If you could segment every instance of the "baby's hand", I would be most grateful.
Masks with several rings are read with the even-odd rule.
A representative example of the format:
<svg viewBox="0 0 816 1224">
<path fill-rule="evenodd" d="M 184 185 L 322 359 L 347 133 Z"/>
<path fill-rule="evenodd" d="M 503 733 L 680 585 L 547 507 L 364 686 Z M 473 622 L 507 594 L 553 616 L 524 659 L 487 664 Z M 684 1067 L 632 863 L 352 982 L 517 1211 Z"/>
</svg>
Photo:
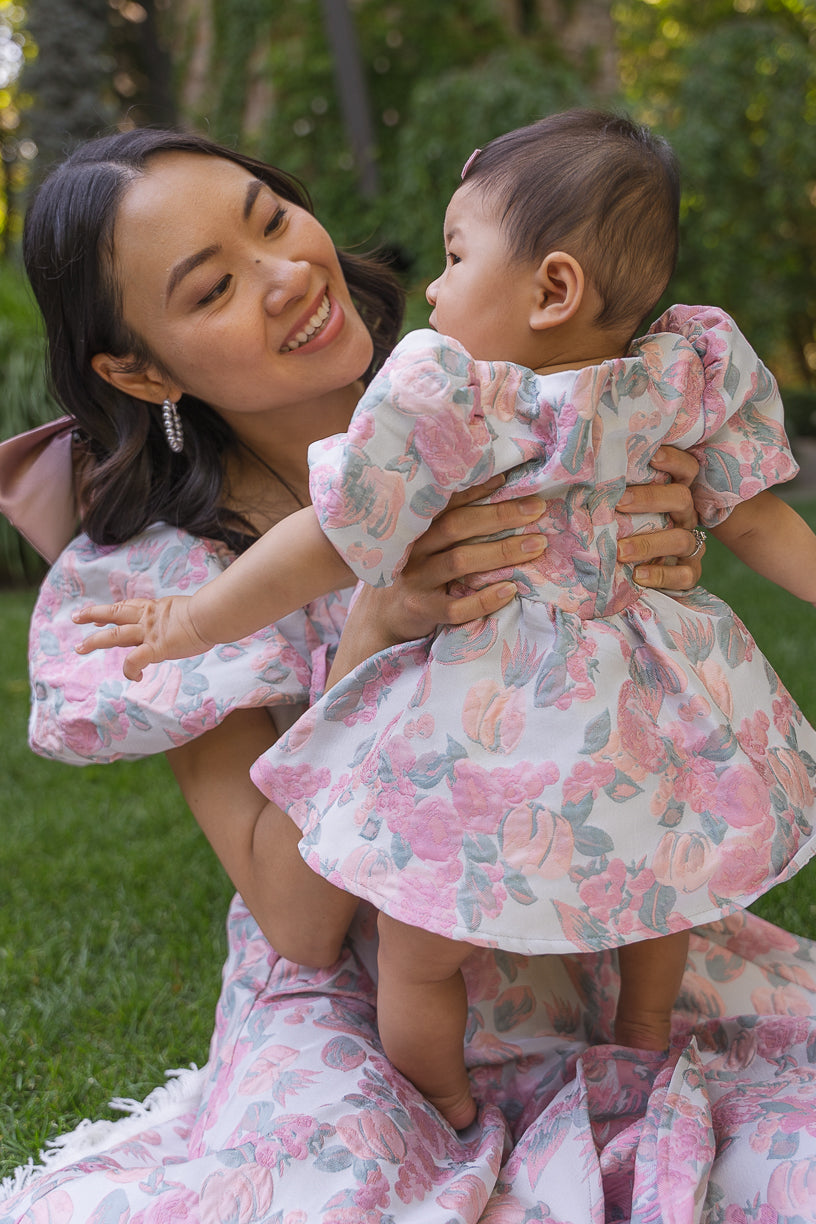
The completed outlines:
<svg viewBox="0 0 816 1224">
<path fill-rule="evenodd" d="M 89 605 L 74 614 L 72 618 L 77 624 L 92 624 L 109 626 L 84 639 L 75 649 L 80 654 L 103 648 L 136 646 L 124 659 L 123 674 L 133 682 L 142 679 L 142 669 L 149 664 L 197 655 L 210 648 L 213 643 L 203 639 L 195 628 L 190 610 L 191 596 L 172 596 L 157 600 L 131 599 L 108 605 Z"/>
</svg>

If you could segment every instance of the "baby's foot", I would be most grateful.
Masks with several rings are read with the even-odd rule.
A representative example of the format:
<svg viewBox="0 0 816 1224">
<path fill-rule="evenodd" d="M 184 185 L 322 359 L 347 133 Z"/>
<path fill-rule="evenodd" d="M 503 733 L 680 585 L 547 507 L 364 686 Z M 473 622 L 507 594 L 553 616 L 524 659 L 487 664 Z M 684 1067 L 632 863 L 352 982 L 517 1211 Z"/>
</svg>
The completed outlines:
<svg viewBox="0 0 816 1224">
<path fill-rule="evenodd" d="M 455 1093 L 442 1096 L 429 1095 L 428 1100 L 442 1115 L 455 1130 L 465 1130 L 475 1119 L 477 1114 L 477 1108 L 467 1083 L 462 1089 Z"/>
<path fill-rule="evenodd" d="M 614 1034 L 616 1043 L 630 1048 L 664 1052 L 668 1050 L 670 1043 L 670 1016 L 660 1015 L 641 1014 L 635 1017 L 618 1016 L 615 1021 Z"/>
</svg>

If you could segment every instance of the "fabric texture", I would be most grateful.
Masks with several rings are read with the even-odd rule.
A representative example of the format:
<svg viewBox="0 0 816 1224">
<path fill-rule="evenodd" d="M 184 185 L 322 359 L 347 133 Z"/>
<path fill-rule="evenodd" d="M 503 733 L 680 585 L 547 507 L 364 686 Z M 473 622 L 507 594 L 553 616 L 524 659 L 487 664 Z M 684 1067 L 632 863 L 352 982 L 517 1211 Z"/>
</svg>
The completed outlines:
<svg viewBox="0 0 816 1224">
<path fill-rule="evenodd" d="M 475 362 L 458 343 L 426 330 L 406 336 L 361 399 L 348 432 L 311 447 L 311 489 L 321 526 L 359 576 L 375 585 L 393 580 L 412 543 L 455 492 L 503 471 L 509 476 L 496 498 L 536 492 L 547 501 L 544 516 L 532 528 L 548 536 L 544 555 L 512 573 L 520 597 L 490 618 L 441 629 L 432 639 L 394 647 L 365 662 L 317 703 L 253 766 L 252 778 L 302 829 L 301 853 L 316 871 L 399 920 L 457 940 L 530 954 L 595 951 L 690 928 L 739 909 L 799 869 L 816 851 L 813 778 L 816 773 L 816 735 L 738 617 L 721 601 L 700 588 L 678 599 L 636 586 L 631 567 L 617 563 L 617 502 L 626 485 L 650 480 L 649 462 L 660 444 L 691 449 L 701 462 L 695 497 L 707 524 L 718 523 L 740 502 L 795 474 L 775 381 L 728 317 L 712 308 L 674 307 L 620 361 L 543 377 L 515 364 Z"/>
<path fill-rule="evenodd" d="M 810 1224 L 816 1217 L 816 948 L 750 915 L 738 915 L 692 934 L 689 962 L 675 1016 L 673 1048 L 668 1059 L 608 1045 L 617 982 L 614 955 L 529 958 L 479 949 L 465 966 L 470 1004 L 466 1053 L 480 1116 L 468 1132 L 458 1136 L 383 1057 L 376 1034 L 372 914 L 363 906 L 340 962 L 329 971 L 309 972 L 275 956 L 237 897 L 228 921 L 229 949 L 208 1064 L 173 1108 L 114 1124 L 72 1157 L 70 1142 L 46 1171 L 25 1170 L 0 1206 L 0 1224 L 458 1224 L 655 1224 Z"/>
<path fill-rule="evenodd" d="M 467 1060 L 481 1114 L 465 1137 L 457 1134 L 384 1059 L 376 1034 L 374 915 L 362 905 L 338 964 L 328 971 L 310 972 L 276 956 L 237 896 L 227 922 L 228 951 L 208 1062 L 156 1089 L 141 1108 L 127 1101 L 122 1122 L 85 1125 L 49 1151 L 45 1165 L 28 1165 L 0 1190 L 0 1224 L 590 1224 L 630 1220 L 642 1224 L 813 1224 L 816 1211 L 816 946 L 747 914 L 694 931 L 683 988 L 675 1013 L 673 1050 L 667 1062 L 609 1045 L 618 986 L 614 952 L 557 958 L 478 950 L 465 966 L 469 1001 Z M 61 558 L 45 584 L 32 621 L 32 682 L 44 685 L 34 726 L 51 728 L 45 746 L 52 757 L 76 763 L 162 750 L 178 704 L 191 715 L 185 733 L 197 735 L 236 704 L 257 701 L 258 673 L 210 652 L 192 667 L 199 693 L 185 691 L 182 672 L 146 676 L 143 699 L 125 681 L 112 714 L 108 684 L 120 679 L 98 653 L 93 670 L 70 652 L 84 630 L 70 622 L 70 611 L 92 591 L 118 588 L 132 558 L 129 549 L 99 550 L 82 537 Z M 159 526 L 149 534 L 139 582 L 166 590 L 169 561 L 178 559 L 177 585 L 189 591 L 208 578 L 213 547 Z M 300 616 L 300 641 L 314 641 L 317 667 L 324 664 L 332 619 Z M 280 635 L 280 691 L 272 680 L 262 686 L 269 702 L 293 697 L 288 638 Z M 74 702 L 100 735 L 72 741 Z M 65 653 L 60 665 L 48 647 L 53 632 Z M 340 625 L 342 602 L 328 609 Z"/>
<path fill-rule="evenodd" d="M 73 764 L 139 758 L 183 744 L 221 722 L 234 709 L 264 706 L 302 710 L 308 702 L 314 669 L 326 673 L 322 655 L 337 642 L 344 621 L 350 590 L 332 595 L 240 642 L 220 645 L 205 655 L 155 666 L 141 683 L 129 682 L 122 673 L 124 647 L 77 656 L 73 649 L 90 631 L 73 623 L 70 615 L 85 603 L 189 593 L 218 575 L 232 559 L 224 545 L 192 537 L 183 531 L 158 523 L 122 546 L 99 547 L 83 535 L 76 539 L 47 574 L 33 614 L 29 638 L 29 665 L 33 688 L 28 743 L 37 754 Z"/>
</svg>

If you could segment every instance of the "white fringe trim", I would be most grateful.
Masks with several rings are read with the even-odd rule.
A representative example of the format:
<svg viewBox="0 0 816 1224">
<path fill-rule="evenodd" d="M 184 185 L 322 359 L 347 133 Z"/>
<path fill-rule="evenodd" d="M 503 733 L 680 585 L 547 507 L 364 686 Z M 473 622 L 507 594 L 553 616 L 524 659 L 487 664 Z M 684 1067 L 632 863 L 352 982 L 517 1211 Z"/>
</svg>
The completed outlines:
<svg viewBox="0 0 816 1224">
<path fill-rule="evenodd" d="M 189 1067 L 166 1071 L 167 1084 L 158 1086 L 142 1101 L 126 1098 L 114 1098 L 109 1106 L 130 1116 L 118 1119 L 93 1121 L 85 1119 L 72 1131 L 48 1141 L 47 1148 L 39 1153 L 39 1165 L 33 1159 L 0 1182 L 0 1204 L 23 1190 L 34 1180 L 121 1143 L 150 1127 L 158 1125 L 197 1106 L 207 1074 L 207 1067 L 199 1069 L 194 1063 Z"/>
</svg>

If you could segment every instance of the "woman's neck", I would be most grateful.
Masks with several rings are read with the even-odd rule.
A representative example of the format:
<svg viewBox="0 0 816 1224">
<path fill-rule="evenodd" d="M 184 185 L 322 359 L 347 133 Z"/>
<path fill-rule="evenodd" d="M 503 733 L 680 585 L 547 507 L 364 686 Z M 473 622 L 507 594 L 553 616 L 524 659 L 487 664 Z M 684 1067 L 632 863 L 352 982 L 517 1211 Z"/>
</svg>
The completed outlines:
<svg viewBox="0 0 816 1224">
<path fill-rule="evenodd" d="M 336 390 L 315 400 L 277 407 L 261 413 L 221 413 L 234 432 L 240 444 L 227 466 L 227 500 L 236 509 L 249 516 L 260 530 L 301 506 L 309 504 L 307 451 L 310 444 L 319 439 L 346 430 L 356 403 L 363 390 L 362 382 Z"/>
</svg>

